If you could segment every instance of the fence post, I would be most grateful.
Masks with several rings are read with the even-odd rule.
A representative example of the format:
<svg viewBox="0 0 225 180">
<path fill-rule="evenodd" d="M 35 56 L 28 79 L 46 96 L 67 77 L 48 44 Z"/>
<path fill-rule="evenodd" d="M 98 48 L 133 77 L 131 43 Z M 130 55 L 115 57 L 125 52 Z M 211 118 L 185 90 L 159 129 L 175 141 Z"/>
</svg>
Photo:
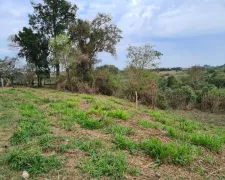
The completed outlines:
<svg viewBox="0 0 225 180">
<path fill-rule="evenodd" d="M 137 91 L 135 91 L 136 101 L 136 109 L 138 109 L 138 96 Z"/>
</svg>

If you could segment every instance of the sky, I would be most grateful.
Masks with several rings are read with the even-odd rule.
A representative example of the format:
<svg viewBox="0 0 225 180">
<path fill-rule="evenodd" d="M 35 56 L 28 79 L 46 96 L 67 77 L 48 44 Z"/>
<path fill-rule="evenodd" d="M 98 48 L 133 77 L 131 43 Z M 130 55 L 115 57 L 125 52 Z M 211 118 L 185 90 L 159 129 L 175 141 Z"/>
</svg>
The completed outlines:
<svg viewBox="0 0 225 180">
<path fill-rule="evenodd" d="M 104 53 L 99 54 L 98 57 L 102 60 L 101 64 L 113 64 L 121 69 L 125 67 L 127 61 L 126 54 L 126 50 L 129 45 L 139 46 L 148 43 L 155 45 L 155 49 L 163 53 L 159 66 L 162 67 L 190 67 L 194 65 L 220 65 L 225 64 L 225 0 L 69 0 L 79 6 L 78 17 L 91 20 L 95 17 L 98 12 L 111 14 L 113 18 L 113 23 L 117 25 L 123 32 L 122 34 L 123 38 L 117 46 L 117 58 L 115 59 L 108 54 Z M 24 26 L 28 26 L 28 13 L 32 13 L 33 11 L 29 0 L 0 0 L 0 60 L 7 56 L 15 56 L 16 52 L 9 49 L 7 40 L 10 35 L 15 34 Z M 39 2 L 42 0 L 33 0 Z"/>
</svg>

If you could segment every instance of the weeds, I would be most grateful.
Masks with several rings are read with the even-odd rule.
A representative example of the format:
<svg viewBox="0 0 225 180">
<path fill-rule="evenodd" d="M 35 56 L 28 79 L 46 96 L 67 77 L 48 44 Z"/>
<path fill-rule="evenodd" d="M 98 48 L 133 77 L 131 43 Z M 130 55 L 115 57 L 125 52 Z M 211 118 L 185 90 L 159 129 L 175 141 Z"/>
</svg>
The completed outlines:
<svg viewBox="0 0 225 180">
<path fill-rule="evenodd" d="M 137 177 L 141 175 L 140 169 L 132 167 L 133 168 L 128 169 L 128 173 L 133 176 L 136 176 Z"/>
<path fill-rule="evenodd" d="M 35 149 L 31 149 L 27 151 L 25 151 L 22 149 L 14 149 L 9 151 L 8 151 L 2 160 L 4 164 L 6 164 L 13 170 L 17 170 L 21 171 L 25 169 L 30 173 L 33 174 L 40 174 L 45 173 L 53 169 L 57 169 L 61 167 L 63 165 L 62 164 L 54 155 L 46 156 L 42 155 L 40 151 Z"/>
<path fill-rule="evenodd" d="M 117 148 L 124 150 L 128 150 L 132 153 L 136 152 L 137 150 L 137 143 L 130 139 L 126 137 L 120 135 L 116 135 L 116 136 L 113 141 Z"/>
<path fill-rule="evenodd" d="M 209 149 L 210 150 L 214 150 L 218 152 L 222 151 L 223 145 L 224 144 L 222 139 L 216 135 L 205 134 L 199 133 L 193 133 L 190 135 L 190 139 L 191 143 L 195 144 L 196 145 L 200 145 L 205 147 Z"/>
<path fill-rule="evenodd" d="M 180 164 L 182 165 L 190 163 L 194 157 L 194 153 L 193 149 L 190 145 L 186 144 L 177 144 L 171 143 L 163 144 L 162 141 L 156 138 L 149 139 L 147 139 L 143 141 L 140 143 L 140 147 L 144 152 L 152 157 L 153 157 L 160 160 L 160 161 L 164 161 L 170 163 L 176 164 Z"/>
<path fill-rule="evenodd" d="M 58 146 L 57 151 L 59 153 L 63 153 L 67 150 L 77 148 L 83 151 L 89 152 L 90 153 L 97 152 L 99 149 L 104 147 L 104 143 L 101 140 L 97 139 L 78 138 L 76 140 L 75 138 L 73 139 L 68 140 L 68 142 L 64 144 L 60 144 L 62 145 Z"/>
<path fill-rule="evenodd" d="M 124 175 L 128 168 L 127 166 L 128 166 L 124 153 L 119 152 L 117 153 L 102 151 L 98 153 L 94 153 L 88 158 L 84 159 L 80 167 L 83 171 L 92 175 L 92 177 L 100 179 L 102 176 L 106 176 L 111 178 L 114 179 L 123 179 Z"/>
<path fill-rule="evenodd" d="M 124 126 L 122 126 L 118 124 L 113 124 L 109 126 L 105 131 L 105 133 L 109 134 L 124 135 L 130 135 L 134 134 L 134 130 L 132 128 Z"/>
<path fill-rule="evenodd" d="M 124 110 L 118 109 L 120 110 L 113 110 L 109 111 L 108 116 L 115 118 L 126 120 L 130 117 L 129 116 Z"/>
<path fill-rule="evenodd" d="M 152 123 L 147 120 L 138 120 L 138 123 L 144 128 L 148 128 L 161 129 L 162 126 L 160 124 Z"/>
</svg>

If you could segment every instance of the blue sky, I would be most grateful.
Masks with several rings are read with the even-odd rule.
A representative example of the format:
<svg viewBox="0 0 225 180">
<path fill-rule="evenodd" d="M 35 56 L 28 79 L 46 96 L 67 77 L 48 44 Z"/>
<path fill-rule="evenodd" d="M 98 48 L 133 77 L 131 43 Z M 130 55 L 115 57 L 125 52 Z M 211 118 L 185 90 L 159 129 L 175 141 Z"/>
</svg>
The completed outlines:
<svg viewBox="0 0 225 180">
<path fill-rule="evenodd" d="M 225 64 L 225 0 L 69 0 L 79 6 L 78 16 L 89 20 L 93 19 L 98 12 L 108 13 L 112 15 L 113 21 L 123 32 L 123 38 L 117 46 L 117 51 L 118 57 L 116 60 L 106 53 L 100 53 L 98 57 L 102 59 L 102 64 L 113 64 L 121 68 L 125 67 L 126 61 L 126 49 L 129 45 L 140 45 L 146 43 L 150 43 L 154 45 L 157 50 L 161 51 L 164 55 L 161 60 L 160 66 L 167 67 L 179 66 L 184 67 L 189 67 L 193 65 L 202 65 L 206 64 L 213 65 L 220 65 Z M 27 26 L 28 20 L 27 15 L 33 11 L 29 0 L 0 0 L 0 59 L 6 56 L 14 56 L 16 52 L 9 50 L 7 39 L 9 35 L 17 33 L 23 26 Z M 36 0 L 36 2 L 41 0 Z"/>
</svg>

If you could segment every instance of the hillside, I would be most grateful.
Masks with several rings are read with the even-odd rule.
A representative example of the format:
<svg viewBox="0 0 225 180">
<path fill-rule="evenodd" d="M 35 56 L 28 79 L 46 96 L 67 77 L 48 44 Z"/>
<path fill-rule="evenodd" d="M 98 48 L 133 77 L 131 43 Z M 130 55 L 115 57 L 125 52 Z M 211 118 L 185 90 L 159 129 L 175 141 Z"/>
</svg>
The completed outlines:
<svg viewBox="0 0 225 180">
<path fill-rule="evenodd" d="M 199 121 L 195 121 L 160 110 L 151 110 L 144 106 L 140 106 L 138 110 L 135 109 L 135 105 L 127 101 L 111 97 L 97 95 L 75 94 L 46 89 L 12 88 L 0 89 L 0 179 L 19 179 L 24 169 L 30 173 L 32 179 L 90 179 L 94 178 L 99 179 L 200 179 L 208 178 L 213 179 L 225 179 L 225 129 L 221 126 L 210 125 L 204 124 Z"/>
</svg>

